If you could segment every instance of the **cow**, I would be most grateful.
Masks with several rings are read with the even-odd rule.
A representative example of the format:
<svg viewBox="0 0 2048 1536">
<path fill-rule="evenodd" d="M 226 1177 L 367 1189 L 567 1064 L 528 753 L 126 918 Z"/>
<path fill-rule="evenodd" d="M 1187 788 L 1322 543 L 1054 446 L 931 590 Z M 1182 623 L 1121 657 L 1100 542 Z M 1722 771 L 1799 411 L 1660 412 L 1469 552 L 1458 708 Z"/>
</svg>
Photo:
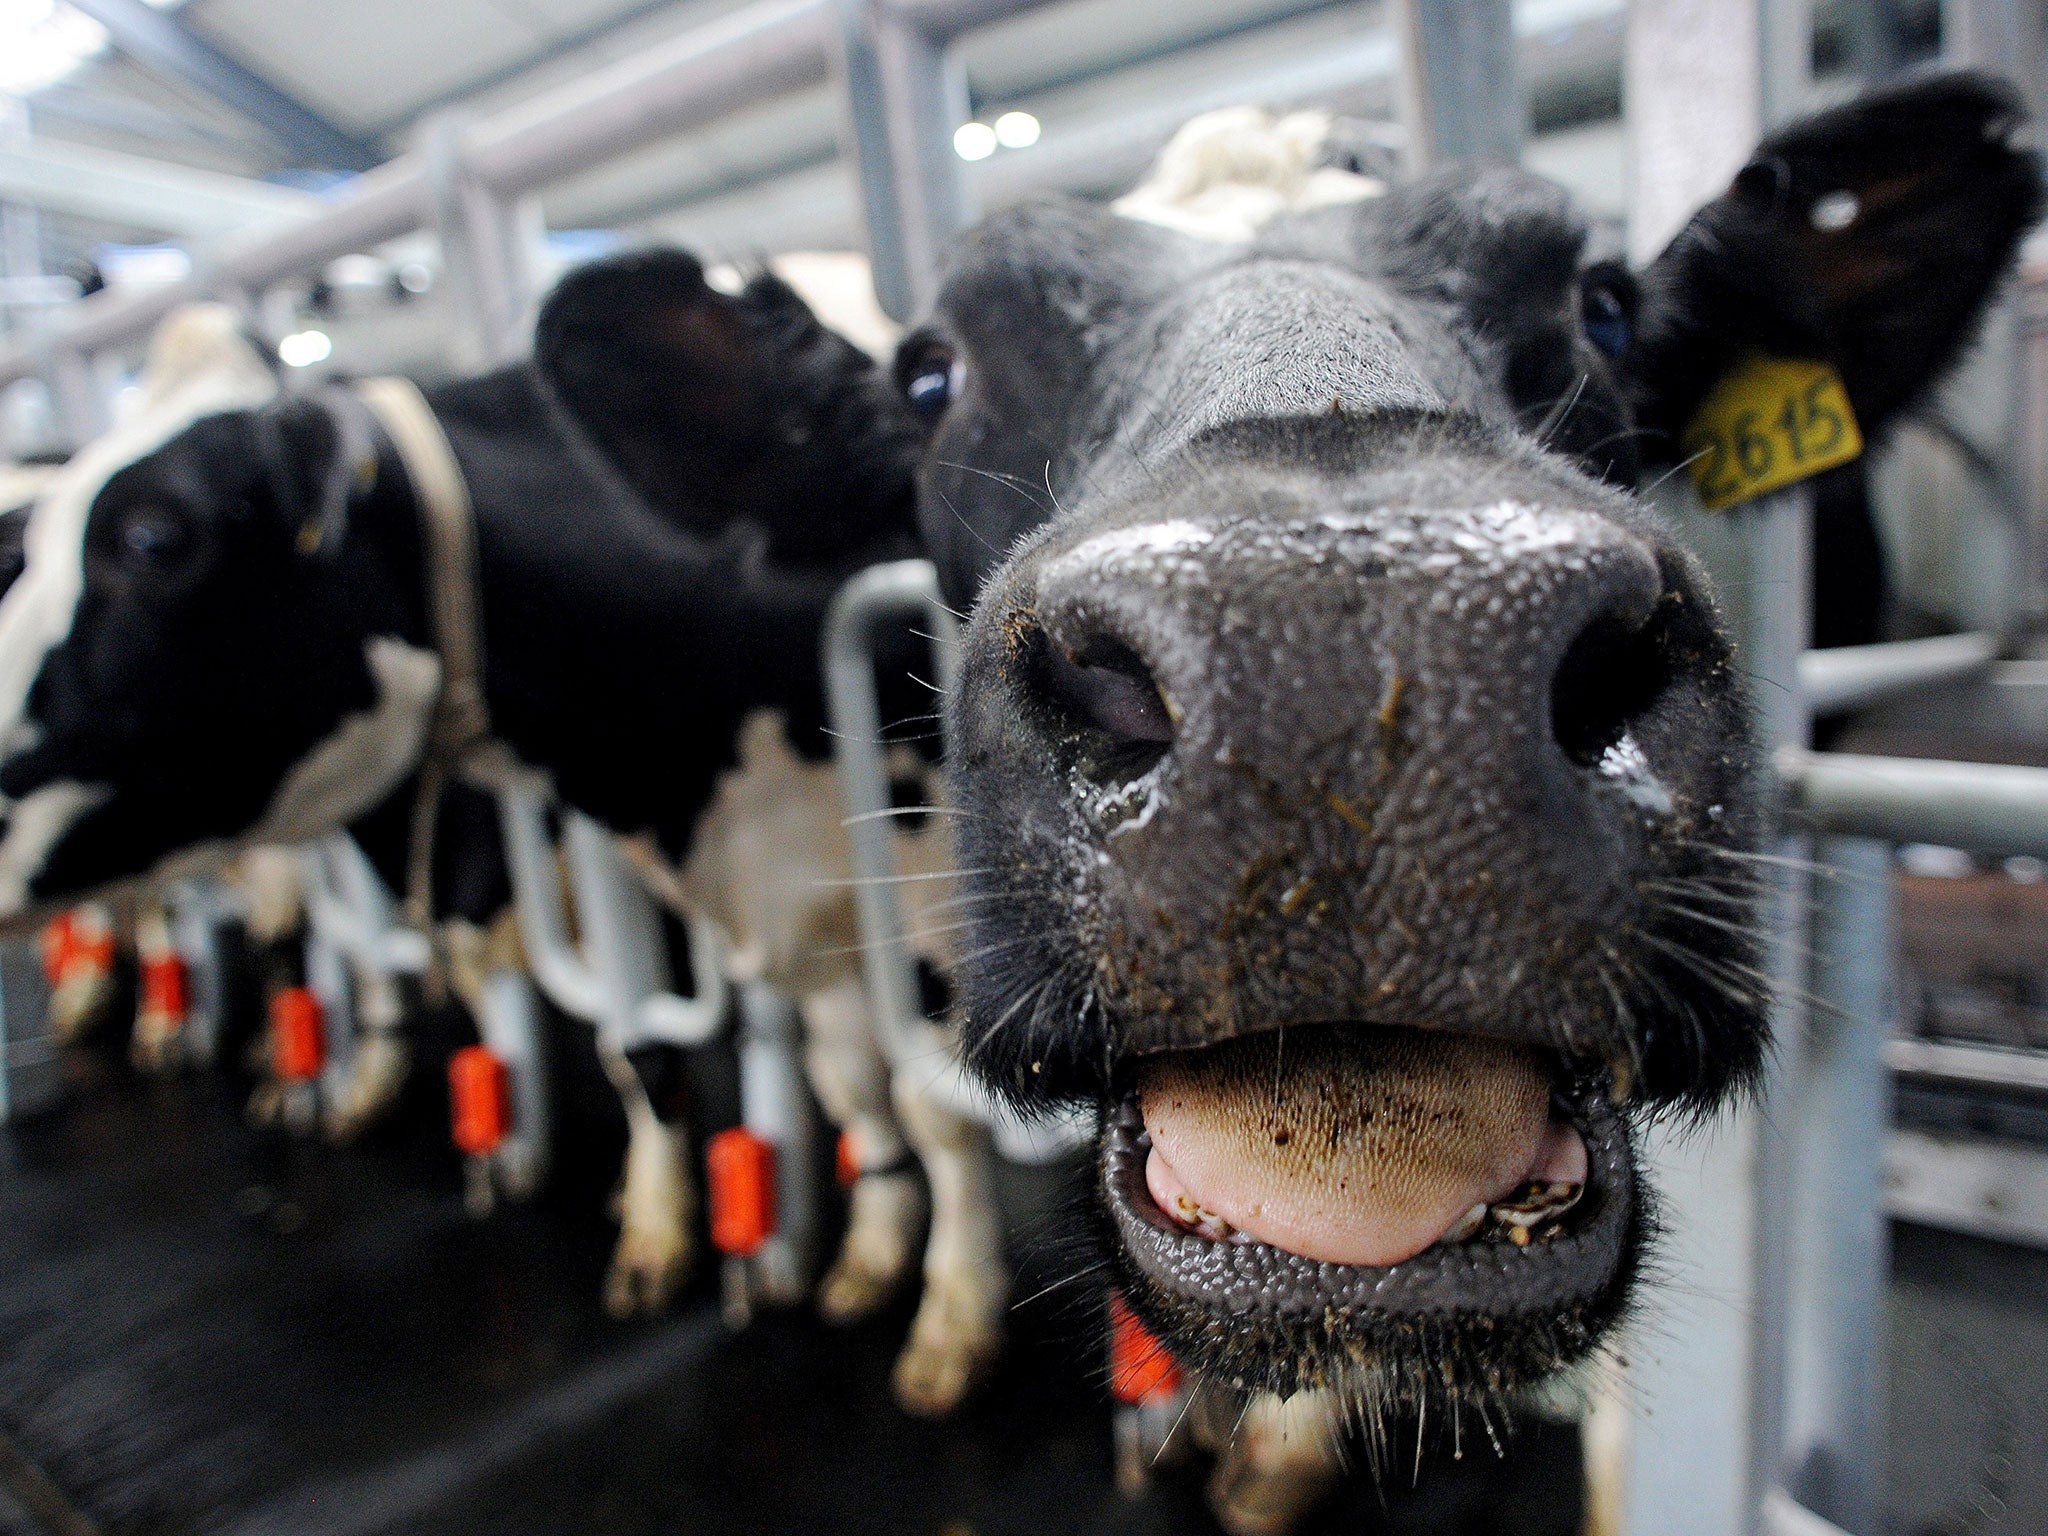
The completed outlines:
<svg viewBox="0 0 2048 1536">
<path fill-rule="evenodd" d="M 538 770 L 560 798 L 656 849 L 673 883 L 685 882 L 696 827 L 750 739 L 815 770 L 830 757 L 817 653 L 826 606 L 850 572 L 916 547 L 907 466 L 917 423 L 875 361 L 821 326 L 781 280 L 763 271 L 732 294 L 714 289 L 692 257 L 634 253 L 570 275 L 541 310 L 534 361 L 424 392 L 471 502 L 489 750 L 452 766 L 481 777 Z M 425 764 L 444 678 L 420 498 L 385 423 L 344 387 L 278 400 L 270 384 L 196 369 L 149 412 L 84 450 L 46 490 L 28 521 L 25 572 L 0 602 L 0 918 L 20 923 L 93 893 L 162 881 L 263 844 L 298 842 L 364 817 Z M 827 1109 L 852 1120 L 859 1171 L 846 1247 L 822 1291 L 829 1314 L 850 1318 L 880 1305 L 911 1259 L 918 1204 L 903 1149 L 912 1144 L 939 1194 L 930 1286 L 899 1376 L 906 1405 L 936 1413 L 956 1402 L 992 1356 L 1003 1300 L 1000 1265 L 959 1256 L 993 1249 L 985 1181 L 963 1173 L 975 1131 L 938 1110 L 899 1119 L 860 1005 L 851 955 L 808 976 L 763 972 L 793 990 L 814 1029 L 811 1071 Z M 629 1111 L 623 1230 L 606 1294 L 614 1312 L 653 1311 L 666 1301 L 689 1261 L 690 1190 L 669 1051 L 606 1058 Z M 906 665 L 889 667 L 894 718 L 930 715 L 929 697 Z M 670 364 L 680 339 L 708 350 L 678 373 Z"/>
<path fill-rule="evenodd" d="M 1301 1444 L 1341 1422 L 1499 1428 L 1546 1383 L 1596 1356 L 1628 1313 L 1655 1227 L 1637 1139 L 1656 1117 L 1708 1118 L 1754 1084 L 1767 1047 L 1770 988 L 1762 957 L 1768 809 L 1738 654 L 1705 572 L 1637 487 L 1680 471 L 1695 412 L 1760 357 L 1806 358 L 1828 369 L 1872 440 L 1957 359 L 2041 204 L 2039 163 L 2016 144 L 2017 98 L 1985 76 L 1916 78 L 1781 129 L 1644 271 L 1586 258 L 1586 223 L 1560 188 L 1516 169 L 1455 167 L 1383 188 L 1358 171 L 1354 139 L 1332 135 L 1324 167 L 1358 179 L 1204 224 L 1046 197 L 989 216 L 958 241 L 931 316 L 900 345 L 893 377 L 922 428 L 913 471 L 920 526 L 950 604 L 971 614 L 948 729 L 962 892 L 965 1058 L 1025 1111 L 1081 1102 L 1100 1112 L 1093 1211 L 1105 1264 L 1132 1309 L 1201 1382 L 1198 1419 L 1250 1427 L 1255 1485 L 1277 1440 Z M 1280 1529 L 1296 1510 L 1246 1495 L 1246 1454 L 1218 1470 L 1219 1511 L 1236 1530 Z M 1819 385 L 1795 407 L 1795 431 L 1847 430 Z M 671 325 L 672 368 L 708 368 L 721 355 Z"/>
</svg>

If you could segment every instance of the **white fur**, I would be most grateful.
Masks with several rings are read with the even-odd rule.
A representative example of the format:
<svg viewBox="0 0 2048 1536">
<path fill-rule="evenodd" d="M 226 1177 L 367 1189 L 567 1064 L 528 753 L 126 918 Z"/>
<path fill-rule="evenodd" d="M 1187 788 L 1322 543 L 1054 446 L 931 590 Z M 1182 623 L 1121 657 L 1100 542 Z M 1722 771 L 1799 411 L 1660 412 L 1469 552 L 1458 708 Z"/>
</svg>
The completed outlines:
<svg viewBox="0 0 2048 1536">
<path fill-rule="evenodd" d="M 1223 242 L 1247 242 L 1266 223 L 1283 213 L 1359 201 L 1380 195 L 1386 189 L 1378 179 L 1331 167 L 1319 167 L 1314 163 L 1329 135 L 1332 120 L 1325 112 L 1303 111 L 1276 118 L 1259 107 L 1239 106 L 1206 113 L 1185 123 L 1162 150 L 1146 180 L 1111 206 L 1119 216 L 1172 228 L 1195 237 Z"/>
<path fill-rule="evenodd" d="M 372 636 L 365 644 L 365 662 L 378 691 L 377 701 L 369 710 L 345 717 L 332 733 L 294 767 L 281 782 L 262 818 L 244 835 L 243 844 L 304 842 L 341 826 L 380 802 L 423 759 L 441 682 L 442 665 L 436 655 L 388 636 Z"/>
<path fill-rule="evenodd" d="M 29 903 L 29 885 L 42 870 L 50 854 L 76 822 L 109 797 L 107 787 L 64 780 L 42 786 L 11 806 L 7 836 L 0 840 L 0 916 L 21 912 Z"/>
</svg>

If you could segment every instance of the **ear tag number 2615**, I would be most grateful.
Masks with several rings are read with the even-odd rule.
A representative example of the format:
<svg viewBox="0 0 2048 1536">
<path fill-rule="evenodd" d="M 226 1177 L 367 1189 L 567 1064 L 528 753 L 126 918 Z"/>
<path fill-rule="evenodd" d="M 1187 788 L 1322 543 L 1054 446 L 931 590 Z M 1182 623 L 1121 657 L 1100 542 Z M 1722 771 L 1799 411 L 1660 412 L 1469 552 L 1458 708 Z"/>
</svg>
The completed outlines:
<svg viewBox="0 0 2048 1536">
<path fill-rule="evenodd" d="M 1737 366 L 1710 390 L 1681 441 L 1701 503 L 1709 509 L 1722 509 L 1852 460 L 1863 451 L 1862 438 L 1839 374 L 1827 362 L 1759 357 Z"/>
</svg>

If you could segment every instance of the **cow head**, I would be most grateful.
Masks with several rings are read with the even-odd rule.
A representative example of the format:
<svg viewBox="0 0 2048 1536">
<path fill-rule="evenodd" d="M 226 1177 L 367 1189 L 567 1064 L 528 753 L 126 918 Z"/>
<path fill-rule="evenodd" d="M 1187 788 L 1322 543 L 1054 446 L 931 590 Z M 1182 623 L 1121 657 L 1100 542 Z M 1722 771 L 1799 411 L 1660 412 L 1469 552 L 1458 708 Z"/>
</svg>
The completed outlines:
<svg viewBox="0 0 2048 1536">
<path fill-rule="evenodd" d="M 1039 200 L 989 218 L 963 238 L 930 320 L 901 346 L 896 380 L 926 427 L 918 512 L 950 601 L 971 608 L 949 762 L 964 879 L 966 1059 L 1025 1108 L 1085 1099 L 1102 1110 L 1096 1201 L 1119 1283 L 1172 1349 L 1215 1380 L 1257 1390 L 1332 1385 L 1385 1409 L 1503 1398 L 1587 1353 L 1624 1305 L 1649 1221 L 1634 1136 L 1646 1115 L 1711 1111 L 1753 1076 L 1766 1047 L 1768 997 L 1759 934 L 1761 803 L 1737 656 L 1700 566 L 1634 492 L 1719 374 L 1750 349 L 1831 360 L 1872 434 L 1952 360 L 2038 206 L 2038 167 L 2011 145 L 2012 97 L 1979 78 L 1917 82 L 1781 132 L 1646 273 L 1586 259 L 1587 229 L 1557 187 L 1513 170 L 1453 170 L 1388 190 L 1332 186 L 1233 240 L 1199 239 L 1231 213 L 1215 199 L 1173 228 L 1067 200 Z"/>
<path fill-rule="evenodd" d="M 419 513 L 401 461 L 362 403 L 338 388 L 283 401 L 262 361 L 227 331 L 202 346 L 182 327 L 165 337 L 139 417 L 85 450 L 42 492 L 24 529 L 25 568 L 0 604 L 0 921 L 20 921 L 119 881 L 210 864 L 251 843 L 298 841 L 346 823 L 382 800 L 421 762 L 442 677 L 428 619 Z M 631 831 L 659 823 L 669 800 L 707 790 L 748 703 L 774 703 L 817 732 L 816 632 L 839 575 L 874 548 L 900 554 L 912 527 L 904 454 L 910 420 L 880 368 L 818 325 L 786 288 L 764 275 L 738 296 L 711 291 L 694 259 L 658 252 L 573 273 L 543 311 L 536 362 L 434 394 L 476 506 L 490 706 L 512 748 Z M 692 618 L 723 647 L 709 657 Z"/>
<path fill-rule="evenodd" d="M 1915 84 L 1782 132 L 1642 277 L 1584 259 L 1585 228 L 1557 188 L 1518 172 L 1453 170 L 1354 204 L 1272 221 L 1240 243 L 1206 243 L 1067 203 L 1038 204 L 986 221 L 963 245 L 929 326 L 905 344 L 898 376 L 933 421 L 920 505 L 951 598 L 974 604 L 951 739 L 968 907 L 968 1058 L 1023 1105 L 1084 1097 L 1100 1104 L 1099 1205 L 1121 1283 L 1172 1348 L 1223 1382 L 1282 1391 L 1322 1384 L 1411 1411 L 1433 1395 L 1496 1400 L 1584 1355 L 1624 1304 L 1648 1222 L 1632 1128 L 1661 1109 L 1710 1110 L 1752 1077 L 1766 1044 L 1767 994 L 1757 930 L 1759 801 L 1738 661 L 1699 565 L 1632 493 L 1718 375 L 1751 349 L 1832 360 L 1872 432 L 1954 357 L 2038 205 L 2038 166 L 2011 147 L 2012 99 L 1981 80 Z"/>
</svg>

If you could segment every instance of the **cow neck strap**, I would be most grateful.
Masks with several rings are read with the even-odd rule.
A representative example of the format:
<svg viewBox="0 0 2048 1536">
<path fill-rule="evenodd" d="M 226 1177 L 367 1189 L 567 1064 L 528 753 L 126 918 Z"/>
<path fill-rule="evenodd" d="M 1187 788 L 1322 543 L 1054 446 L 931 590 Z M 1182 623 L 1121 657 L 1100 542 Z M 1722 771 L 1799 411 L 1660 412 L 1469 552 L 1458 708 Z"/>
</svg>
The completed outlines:
<svg viewBox="0 0 2048 1536">
<path fill-rule="evenodd" d="M 414 809 L 408 855 L 406 910 L 408 920 L 423 932 L 432 933 L 432 857 L 439 803 L 449 775 L 490 738 L 491 729 L 483 682 L 483 653 L 474 510 L 460 466 L 430 405 L 413 382 L 393 376 L 360 381 L 355 391 L 387 433 L 410 481 L 422 529 L 429 617 L 443 672 Z"/>
</svg>

